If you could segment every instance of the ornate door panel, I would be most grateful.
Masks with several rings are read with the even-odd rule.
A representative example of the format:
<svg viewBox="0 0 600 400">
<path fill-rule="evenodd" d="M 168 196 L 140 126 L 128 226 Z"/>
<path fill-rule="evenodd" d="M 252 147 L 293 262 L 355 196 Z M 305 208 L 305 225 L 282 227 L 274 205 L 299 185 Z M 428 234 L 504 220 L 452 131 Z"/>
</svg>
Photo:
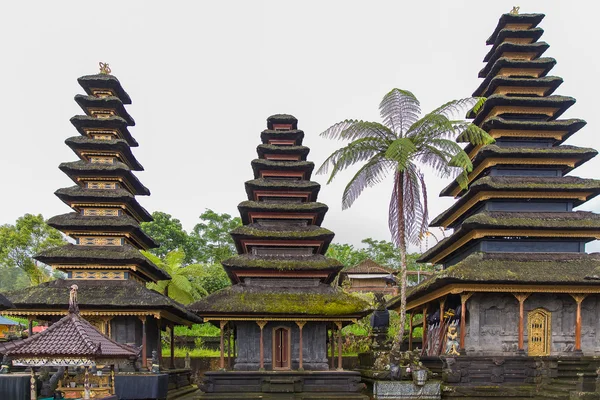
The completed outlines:
<svg viewBox="0 0 600 400">
<path fill-rule="evenodd" d="M 551 313 L 543 309 L 539 308 L 528 313 L 528 356 L 545 356 L 550 355 L 551 343 Z"/>
<path fill-rule="evenodd" d="M 290 328 L 280 327 L 273 330 L 273 369 L 291 369 L 290 356 Z"/>
</svg>

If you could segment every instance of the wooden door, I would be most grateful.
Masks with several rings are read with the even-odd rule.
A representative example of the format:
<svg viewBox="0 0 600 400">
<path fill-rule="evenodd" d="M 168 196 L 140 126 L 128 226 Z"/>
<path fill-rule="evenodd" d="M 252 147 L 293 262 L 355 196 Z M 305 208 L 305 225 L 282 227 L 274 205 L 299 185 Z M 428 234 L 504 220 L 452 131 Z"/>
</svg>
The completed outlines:
<svg viewBox="0 0 600 400">
<path fill-rule="evenodd" d="M 540 308 L 528 312 L 528 356 L 545 356 L 550 355 L 551 343 L 551 316 L 550 312 Z"/>
<path fill-rule="evenodd" d="M 290 356 L 290 332 L 289 328 L 280 327 L 273 330 L 273 369 L 291 369 Z"/>
</svg>

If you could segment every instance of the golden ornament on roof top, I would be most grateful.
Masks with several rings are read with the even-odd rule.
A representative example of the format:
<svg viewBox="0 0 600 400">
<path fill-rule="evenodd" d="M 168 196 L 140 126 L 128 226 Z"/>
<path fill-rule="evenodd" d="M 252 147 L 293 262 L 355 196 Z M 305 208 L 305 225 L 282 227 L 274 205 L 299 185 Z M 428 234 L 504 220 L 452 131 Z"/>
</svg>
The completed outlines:
<svg viewBox="0 0 600 400">
<path fill-rule="evenodd" d="M 520 7 L 518 6 L 513 6 L 512 10 L 510 12 L 511 15 L 518 15 L 519 13 Z"/>
<path fill-rule="evenodd" d="M 110 74 L 111 72 L 111 68 L 110 68 L 108 63 L 99 62 L 100 72 L 100 74 Z"/>
</svg>

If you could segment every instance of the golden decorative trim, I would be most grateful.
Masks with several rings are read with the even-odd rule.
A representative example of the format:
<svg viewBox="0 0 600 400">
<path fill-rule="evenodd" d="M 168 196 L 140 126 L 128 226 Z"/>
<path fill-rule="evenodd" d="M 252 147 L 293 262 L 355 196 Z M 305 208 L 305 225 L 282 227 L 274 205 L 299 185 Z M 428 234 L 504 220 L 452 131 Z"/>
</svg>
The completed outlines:
<svg viewBox="0 0 600 400">
<path fill-rule="evenodd" d="M 347 317 L 349 318 L 325 318 L 327 317 L 319 318 L 297 318 L 275 317 L 269 317 L 267 322 L 283 321 L 294 322 L 298 321 L 317 322 L 352 322 L 356 324 L 357 318 Z M 265 321 L 264 317 L 218 317 L 220 316 L 202 317 L 205 322 L 214 321 L 219 321 L 225 318 L 230 321 L 252 321 L 257 322 Z"/>
<path fill-rule="evenodd" d="M 499 56 L 502 57 L 507 58 L 513 60 L 524 60 L 529 61 L 535 58 L 538 54 L 537 52 L 504 52 Z"/>
<path fill-rule="evenodd" d="M 83 208 L 83 215 L 86 216 L 119 216 L 120 209 L 118 208 Z"/>
<path fill-rule="evenodd" d="M 467 292 L 465 293 L 461 293 L 460 296 L 461 300 L 461 304 L 463 304 L 467 302 L 472 296 L 475 293 L 471 292 Z"/>
<path fill-rule="evenodd" d="M 519 106 L 494 106 L 486 116 L 484 119 L 484 121 L 493 117 L 498 116 L 504 114 L 533 114 L 546 115 L 551 119 L 560 108 L 554 107 L 541 107 Z"/>
<path fill-rule="evenodd" d="M 54 264 L 50 266 L 55 269 L 64 270 L 74 270 L 79 269 L 83 270 L 88 269 L 129 269 L 137 272 L 137 265 L 120 265 L 116 266 L 106 265 L 93 265 L 95 264 L 76 265 Z"/>
<path fill-rule="evenodd" d="M 307 321 L 296 321 L 296 323 L 300 330 L 302 330 Z"/>
<path fill-rule="evenodd" d="M 526 38 L 512 37 L 508 37 L 504 39 L 503 43 L 525 44 L 529 44 L 533 43 L 534 39 L 532 38 Z"/>
<path fill-rule="evenodd" d="M 515 94 L 524 95 L 536 95 L 542 97 L 546 95 L 550 88 L 548 87 L 536 87 L 514 86 L 498 86 L 492 94 L 507 95 L 517 95 Z"/>
<path fill-rule="evenodd" d="M 87 182 L 104 182 L 102 181 L 111 182 L 116 182 L 120 183 L 122 187 L 126 188 L 129 192 L 133 194 L 135 191 L 131 185 L 130 185 L 121 178 L 119 177 L 77 177 L 77 182 L 81 182 L 84 184 Z"/>
<path fill-rule="evenodd" d="M 112 310 L 104 311 L 92 311 L 80 310 L 80 314 L 83 316 L 141 316 L 139 315 L 153 316 L 157 319 L 160 315 L 160 311 L 116 311 Z M 0 312 L 0 315 L 31 316 L 35 317 L 38 316 L 54 316 L 67 315 L 69 310 L 56 310 L 52 311 L 48 310 L 36 310 L 32 311 L 22 310 L 5 310 Z"/>
<path fill-rule="evenodd" d="M 259 326 L 262 331 L 264 327 L 268 322 L 268 321 L 263 320 L 260 320 L 256 321 L 256 322 L 258 326 Z M 204 320 L 207 321 L 209 320 Z"/>
<path fill-rule="evenodd" d="M 513 6 L 510 12 L 511 15 L 519 15 L 519 13 L 520 7 L 518 6 Z"/>
<path fill-rule="evenodd" d="M 77 280 L 125 280 L 127 279 L 125 275 L 126 271 L 120 270 L 72 270 L 70 279 Z"/>
<path fill-rule="evenodd" d="M 552 138 L 556 140 L 563 140 L 564 135 L 568 134 L 568 130 L 560 131 L 538 130 L 526 130 L 504 129 L 493 129 L 489 131 L 489 135 L 495 139 L 505 137 L 515 137 L 538 138 Z"/>
<path fill-rule="evenodd" d="M 589 295 L 587 294 L 576 294 L 572 293 L 570 294 L 576 302 L 578 304 L 582 303 L 582 301 Z"/>
<path fill-rule="evenodd" d="M 80 237 L 74 236 L 79 239 L 78 245 L 85 246 L 123 246 L 122 242 L 121 237 Z M 69 236 L 72 236 L 72 233 L 68 232 L 63 232 Z"/>
<path fill-rule="evenodd" d="M 115 109 L 105 108 L 100 108 L 88 107 L 90 108 L 86 108 L 90 115 L 90 116 L 101 119 L 117 116 L 117 113 Z"/>
<path fill-rule="evenodd" d="M 551 313 L 543 308 L 538 308 L 529 312 L 527 316 L 528 326 L 528 356 L 545 356 L 550 355 L 551 345 Z"/>
<path fill-rule="evenodd" d="M 532 26 L 532 24 L 524 23 L 509 23 L 504 26 L 504 29 L 515 30 L 526 30 L 531 28 Z"/>
<path fill-rule="evenodd" d="M 93 96 L 100 98 L 111 97 L 116 96 L 115 92 L 111 89 L 107 88 L 91 88 L 89 89 Z"/>
<path fill-rule="evenodd" d="M 532 294 L 530 293 L 512 293 L 514 296 L 519 302 L 520 303 L 524 303 L 524 301 Z"/>
<path fill-rule="evenodd" d="M 100 62 L 99 61 L 100 74 L 109 74 L 112 72 L 110 67 L 108 63 Z"/>
<path fill-rule="evenodd" d="M 501 68 L 496 76 L 517 76 L 524 77 L 539 78 L 546 69 L 540 68 Z"/>
</svg>

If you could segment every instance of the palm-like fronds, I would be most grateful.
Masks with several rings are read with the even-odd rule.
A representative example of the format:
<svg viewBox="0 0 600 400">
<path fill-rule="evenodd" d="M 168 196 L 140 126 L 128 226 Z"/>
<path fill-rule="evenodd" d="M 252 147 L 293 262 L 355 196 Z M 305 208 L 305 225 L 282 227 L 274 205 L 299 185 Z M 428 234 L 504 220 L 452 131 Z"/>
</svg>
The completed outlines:
<svg viewBox="0 0 600 400">
<path fill-rule="evenodd" d="M 379 105 L 380 113 L 383 120 L 383 124 L 395 133 L 398 137 L 402 137 L 411 125 L 419 119 L 421 111 L 419 102 L 412 92 L 405 90 L 395 88 L 386 94 Z"/>
</svg>

